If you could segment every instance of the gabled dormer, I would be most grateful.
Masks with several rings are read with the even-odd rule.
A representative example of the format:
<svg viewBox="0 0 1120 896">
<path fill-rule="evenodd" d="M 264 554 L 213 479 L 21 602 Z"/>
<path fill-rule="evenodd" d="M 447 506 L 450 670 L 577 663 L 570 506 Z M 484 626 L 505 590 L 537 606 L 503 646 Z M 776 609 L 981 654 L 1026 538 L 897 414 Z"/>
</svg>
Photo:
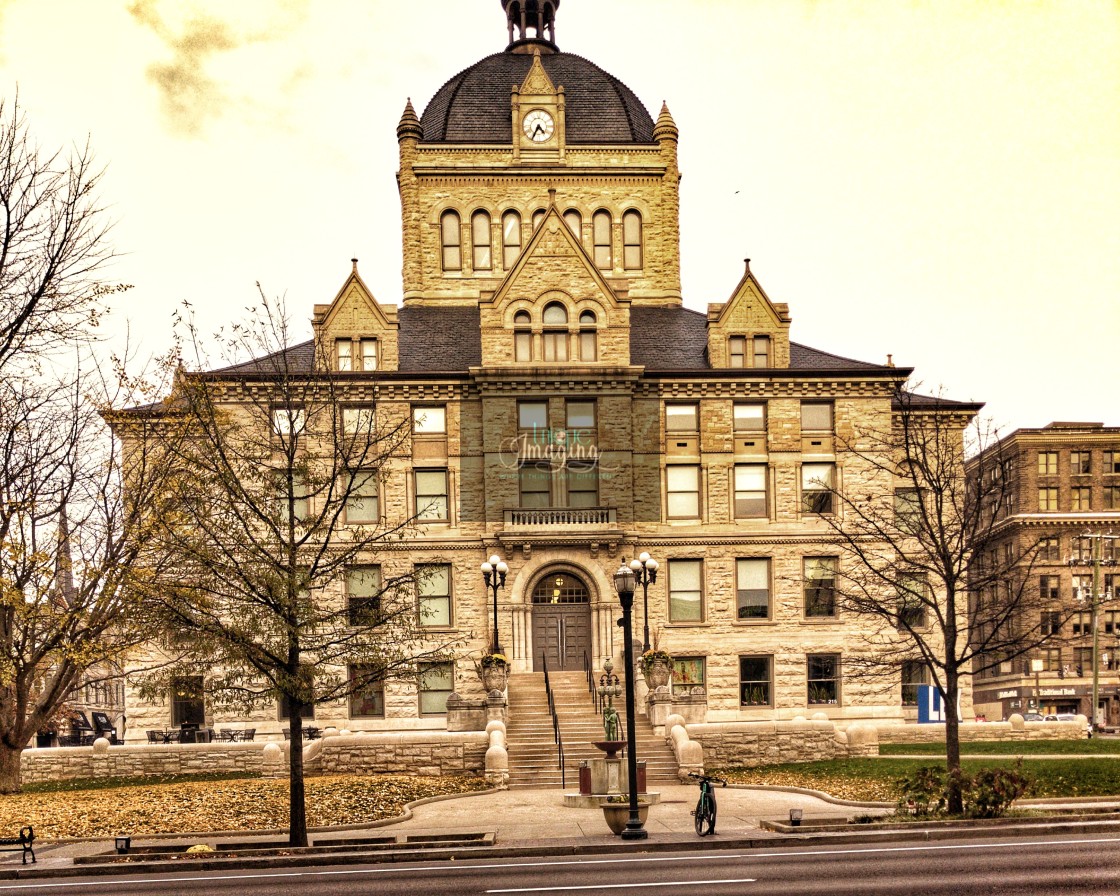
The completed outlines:
<svg viewBox="0 0 1120 896">
<path fill-rule="evenodd" d="M 708 351 L 711 367 L 716 368 L 788 368 L 790 363 L 789 330 L 791 319 L 786 303 L 772 303 L 752 273 L 747 258 L 745 273 L 728 301 L 720 304 L 710 304 L 708 308 Z"/>
<path fill-rule="evenodd" d="M 333 369 L 344 373 L 355 372 L 392 371 L 398 369 L 398 322 L 396 306 L 379 304 L 358 273 L 357 259 L 352 259 L 352 271 L 332 302 L 327 305 L 316 305 L 312 319 L 318 357 L 328 359 Z"/>
<path fill-rule="evenodd" d="M 495 293 L 483 296 L 479 304 L 483 365 L 566 366 L 629 366 L 629 301 L 625 282 L 611 282 L 603 275 L 557 209 L 553 200 L 518 259 Z"/>
<path fill-rule="evenodd" d="M 555 86 L 542 65 L 539 47 L 534 47 L 533 61 L 527 74 L 520 87 L 513 87 L 511 96 L 513 163 L 534 164 L 545 162 L 562 162 L 565 157 L 566 129 L 564 88 Z"/>
</svg>

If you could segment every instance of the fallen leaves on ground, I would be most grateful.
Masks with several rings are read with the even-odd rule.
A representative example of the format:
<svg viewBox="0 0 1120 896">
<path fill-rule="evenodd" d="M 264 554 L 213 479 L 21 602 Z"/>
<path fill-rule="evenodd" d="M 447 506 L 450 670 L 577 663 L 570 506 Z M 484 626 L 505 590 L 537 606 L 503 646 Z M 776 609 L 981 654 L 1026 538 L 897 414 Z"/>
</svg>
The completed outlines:
<svg viewBox="0 0 1120 896">
<path fill-rule="evenodd" d="M 720 773 L 729 783 L 758 786 L 764 785 L 801 788 L 821 791 L 839 799 L 858 801 L 885 802 L 893 803 L 897 798 L 896 788 L 892 783 L 871 777 L 866 778 L 850 777 L 824 777 L 819 773 L 814 774 L 783 770 L 760 769 L 739 769 Z"/>
<path fill-rule="evenodd" d="M 0 836 L 14 836 L 20 827 L 33 824 L 37 839 L 111 837 L 126 833 L 134 837 L 154 834 L 220 831 L 249 831 L 288 827 L 288 779 L 236 779 L 232 780 L 134 786 L 94 790 L 46 793 L 25 793 L 0 796 Z M 306 802 L 309 827 L 360 824 L 400 815 L 407 803 L 431 796 L 472 792 L 488 787 L 480 777 L 376 776 L 325 776 L 306 779 Z"/>
</svg>

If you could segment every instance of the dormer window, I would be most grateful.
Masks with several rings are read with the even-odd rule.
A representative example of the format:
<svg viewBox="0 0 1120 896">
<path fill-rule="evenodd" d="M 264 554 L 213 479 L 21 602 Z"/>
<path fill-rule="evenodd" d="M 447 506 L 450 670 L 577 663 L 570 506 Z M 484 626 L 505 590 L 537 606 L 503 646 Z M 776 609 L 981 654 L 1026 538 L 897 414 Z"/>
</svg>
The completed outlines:
<svg viewBox="0 0 1120 896">
<path fill-rule="evenodd" d="M 566 308 L 558 303 L 552 303 L 545 307 L 542 320 L 544 326 L 543 335 L 543 361 L 548 362 L 559 362 L 568 360 L 568 314 Z"/>
<path fill-rule="evenodd" d="M 589 310 L 585 310 L 579 314 L 579 343 L 580 361 L 597 361 L 597 332 L 596 327 L 597 321 L 595 313 Z"/>
<path fill-rule="evenodd" d="M 531 319 L 529 312 L 523 310 L 517 312 L 514 317 L 514 360 L 520 362 L 528 362 L 532 360 L 532 342 Z"/>
<path fill-rule="evenodd" d="M 472 244 L 472 264 L 475 271 L 491 270 L 492 266 L 491 237 L 491 217 L 486 211 L 479 210 L 472 215 L 471 222 Z"/>
<path fill-rule="evenodd" d="M 360 339 L 361 357 L 361 369 L 364 371 L 372 371 L 377 369 L 378 363 L 378 347 L 376 339 L 368 338 Z"/>
<path fill-rule="evenodd" d="M 746 365 L 746 338 L 743 336 L 731 336 L 728 341 L 729 351 L 728 359 L 730 368 L 744 368 Z"/>
<path fill-rule="evenodd" d="M 373 371 L 377 369 L 378 363 L 378 341 L 373 338 L 362 338 L 357 340 L 347 337 L 336 339 L 335 344 L 335 351 L 336 369 L 341 372 L 359 371 Z M 358 350 L 355 355 L 355 346 Z"/>
<path fill-rule="evenodd" d="M 344 372 L 353 370 L 353 351 L 352 340 L 348 339 L 336 339 L 336 367 L 338 371 Z"/>
<path fill-rule="evenodd" d="M 521 252 L 521 218 L 518 212 L 511 210 L 504 213 L 502 218 L 503 248 L 503 266 L 506 271 L 511 270 Z"/>
<path fill-rule="evenodd" d="M 613 266 L 611 242 L 611 227 L 612 223 L 610 213 L 604 210 L 598 210 L 593 217 L 593 257 L 596 267 L 602 270 L 610 270 Z"/>
<path fill-rule="evenodd" d="M 454 211 L 445 211 L 441 217 L 440 222 L 442 261 L 442 271 L 461 271 L 462 267 L 461 240 L 461 227 L 459 214 Z"/>
<path fill-rule="evenodd" d="M 771 341 L 769 336 L 755 336 L 753 339 L 753 351 L 752 366 L 756 368 L 766 368 L 771 366 L 770 357 L 770 351 Z"/>
</svg>

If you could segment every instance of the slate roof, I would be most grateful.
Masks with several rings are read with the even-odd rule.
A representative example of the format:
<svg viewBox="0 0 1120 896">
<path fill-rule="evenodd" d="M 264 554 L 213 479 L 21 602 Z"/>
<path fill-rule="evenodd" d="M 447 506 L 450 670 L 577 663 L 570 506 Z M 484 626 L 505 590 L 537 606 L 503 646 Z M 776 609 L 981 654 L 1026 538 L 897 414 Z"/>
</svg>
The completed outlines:
<svg viewBox="0 0 1120 896">
<path fill-rule="evenodd" d="M 292 373 L 309 372 L 314 368 L 314 343 L 312 339 L 283 350 L 248 361 L 206 372 L 212 375 L 269 375 L 284 371 Z"/>
<path fill-rule="evenodd" d="M 465 372 L 469 367 L 481 365 L 481 338 L 479 310 L 477 306 L 407 307 L 399 309 L 399 367 L 400 371 L 429 372 Z"/>
<path fill-rule="evenodd" d="M 455 75 L 438 90 L 420 117 L 424 142 L 508 144 L 512 142 L 510 106 L 510 89 L 523 83 L 533 60 L 531 55 L 503 52 L 485 58 Z M 653 143 L 654 121 L 642 103 L 627 86 L 583 57 L 568 52 L 541 55 L 542 65 L 555 86 L 565 88 L 566 141 L 571 144 Z"/>
</svg>

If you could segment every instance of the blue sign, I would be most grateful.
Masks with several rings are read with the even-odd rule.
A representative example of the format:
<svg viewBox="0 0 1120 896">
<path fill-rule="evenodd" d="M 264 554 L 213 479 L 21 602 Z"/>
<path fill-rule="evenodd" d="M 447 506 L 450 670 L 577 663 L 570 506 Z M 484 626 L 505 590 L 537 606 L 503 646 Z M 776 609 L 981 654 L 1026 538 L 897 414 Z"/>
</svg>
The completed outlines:
<svg viewBox="0 0 1120 896">
<path fill-rule="evenodd" d="M 944 702 L 940 692 L 937 687 L 930 685 L 919 685 L 917 689 L 918 707 L 918 723 L 944 723 L 946 719 Z M 960 694 L 958 690 L 958 719 L 960 718 L 959 707 L 959 700 Z"/>
</svg>

